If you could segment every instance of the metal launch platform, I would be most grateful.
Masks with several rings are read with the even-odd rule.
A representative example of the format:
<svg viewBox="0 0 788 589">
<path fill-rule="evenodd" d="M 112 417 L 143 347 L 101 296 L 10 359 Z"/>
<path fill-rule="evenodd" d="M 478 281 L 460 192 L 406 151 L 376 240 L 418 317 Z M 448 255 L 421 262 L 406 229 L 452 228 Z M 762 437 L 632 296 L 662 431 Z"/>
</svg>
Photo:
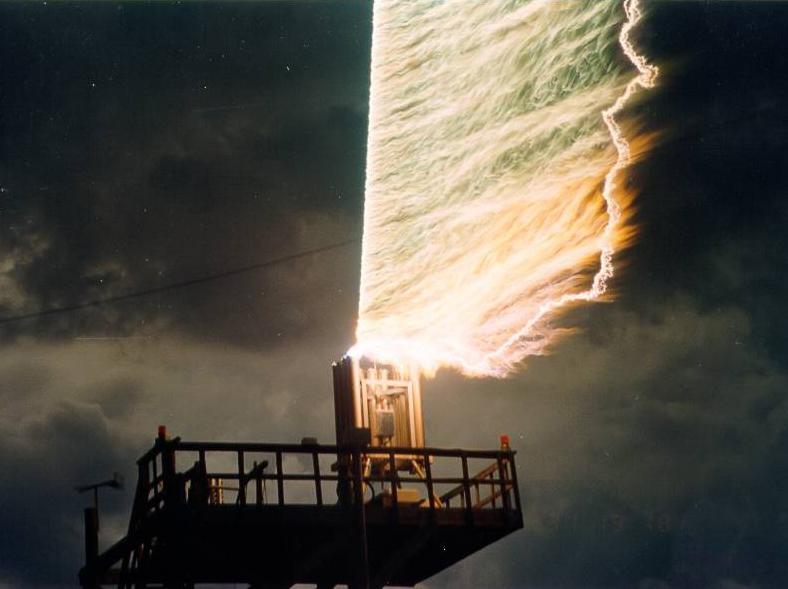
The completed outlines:
<svg viewBox="0 0 788 589">
<path fill-rule="evenodd" d="M 421 423 L 420 398 L 414 415 L 409 379 L 370 371 L 363 374 L 347 362 L 335 370 L 335 403 L 337 410 L 337 445 L 321 445 L 308 437 L 299 444 L 189 442 L 168 438 L 162 427 L 153 447 L 138 460 L 138 479 L 127 535 L 101 554 L 98 550 L 97 515 L 92 508 L 86 510 L 86 563 L 79 574 L 82 587 L 192 587 L 197 584 L 246 583 L 255 588 L 279 589 L 302 583 L 324 588 L 347 584 L 351 589 L 413 586 L 523 526 L 514 454 L 504 436 L 499 449 L 487 451 L 431 448 L 406 443 Z M 343 394 L 366 402 L 368 411 L 350 403 L 342 403 Z M 423 442 L 423 429 L 417 432 Z"/>
</svg>

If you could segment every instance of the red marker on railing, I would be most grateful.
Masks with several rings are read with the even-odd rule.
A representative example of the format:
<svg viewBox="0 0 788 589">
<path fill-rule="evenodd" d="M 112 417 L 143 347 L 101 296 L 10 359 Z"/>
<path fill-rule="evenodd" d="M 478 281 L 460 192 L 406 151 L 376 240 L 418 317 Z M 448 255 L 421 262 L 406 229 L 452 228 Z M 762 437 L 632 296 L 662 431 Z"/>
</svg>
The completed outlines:
<svg viewBox="0 0 788 589">
<path fill-rule="evenodd" d="M 167 429 L 165 425 L 159 425 L 158 428 L 158 438 L 162 440 L 166 440 L 167 436 Z"/>
<path fill-rule="evenodd" d="M 509 451 L 510 449 L 510 439 L 508 435 L 504 434 L 500 436 L 500 442 L 501 450 L 505 451 Z"/>
</svg>

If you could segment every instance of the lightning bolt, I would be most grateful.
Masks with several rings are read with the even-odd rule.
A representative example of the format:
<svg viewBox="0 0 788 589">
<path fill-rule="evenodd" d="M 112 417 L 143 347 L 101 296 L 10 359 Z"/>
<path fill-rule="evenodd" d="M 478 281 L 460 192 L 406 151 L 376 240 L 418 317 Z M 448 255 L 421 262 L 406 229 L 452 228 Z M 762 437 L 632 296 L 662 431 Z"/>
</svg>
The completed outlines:
<svg viewBox="0 0 788 589">
<path fill-rule="evenodd" d="M 654 87 L 659 72 L 634 47 L 630 35 L 644 16 L 638 0 L 623 0 L 624 23 L 616 6 L 603 2 L 561 3 L 545 0 L 510 3 L 416 0 L 376 0 L 374 12 L 367 167 L 357 343 L 348 353 L 390 363 L 417 363 L 427 375 L 441 366 L 453 366 L 468 375 L 506 376 L 526 356 L 542 354 L 563 333 L 547 323 L 562 306 L 602 298 L 614 273 L 613 254 L 632 232 L 623 214 L 631 192 L 617 186 L 623 171 L 632 163 L 634 150 L 617 119 L 639 89 Z M 618 45 L 638 72 L 632 79 L 622 77 L 612 58 Z"/>
</svg>

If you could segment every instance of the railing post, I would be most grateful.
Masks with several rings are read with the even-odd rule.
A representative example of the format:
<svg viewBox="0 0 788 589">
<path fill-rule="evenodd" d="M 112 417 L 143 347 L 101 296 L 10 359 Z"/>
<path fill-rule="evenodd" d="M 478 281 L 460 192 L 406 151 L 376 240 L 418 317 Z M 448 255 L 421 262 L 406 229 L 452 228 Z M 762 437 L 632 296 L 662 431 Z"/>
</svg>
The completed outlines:
<svg viewBox="0 0 788 589">
<path fill-rule="evenodd" d="M 319 456 L 317 450 L 314 450 L 312 454 L 313 462 L 313 472 L 315 479 L 315 488 L 317 505 L 322 507 L 323 503 L 322 490 L 320 470 L 319 460 Z"/>
<path fill-rule="evenodd" d="M 131 527 L 137 523 L 137 518 L 141 519 L 147 516 L 148 508 L 148 503 L 150 499 L 151 491 L 150 469 L 148 460 L 138 464 L 138 481 L 134 504 L 132 510 L 132 516 L 130 519 L 129 532 L 135 531 Z M 152 491 L 155 493 L 155 486 Z"/>
<path fill-rule="evenodd" d="M 281 450 L 277 450 L 276 453 L 277 484 L 278 498 L 278 505 L 284 505 L 284 485 L 282 461 L 282 454 Z"/>
<path fill-rule="evenodd" d="M 176 473 L 175 454 L 174 447 L 172 442 L 160 437 L 157 441 L 161 449 L 163 488 L 165 507 L 173 505 L 178 502 L 178 490 L 176 487 Z"/>
<path fill-rule="evenodd" d="M 255 483 L 255 490 L 256 504 L 261 506 L 262 502 L 262 484 L 261 471 L 258 467 L 257 461 L 254 461 Z"/>
<path fill-rule="evenodd" d="M 503 508 L 507 511 L 511 511 L 512 507 L 512 499 L 509 495 L 509 488 L 506 483 L 509 479 L 509 462 L 504 458 L 498 458 L 498 473 L 501 478 L 501 494 L 503 497 Z"/>
<path fill-rule="evenodd" d="M 434 519 L 435 515 L 435 502 L 434 489 L 432 477 L 430 460 L 426 452 L 423 455 L 425 462 L 425 472 L 427 487 L 430 517 Z"/>
<path fill-rule="evenodd" d="M 242 506 L 246 504 L 246 480 L 245 467 L 244 452 L 240 449 L 237 453 L 238 471 L 238 492 L 237 503 Z"/>
<path fill-rule="evenodd" d="M 393 451 L 389 451 L 389 473 L 391 488 L 392 512 L 392 518 L 395 524 L 398 522 L 398 480 L 396 461 L 395 455 Z"/>
<path fill-rule="evenodd" d="M 520 496 L 515 462 L 514 457 L 514 452 L 510 450 L 509 453 L 509 461 L 511 472 L 511 477 L 514 494 L 515 503 L 515 507 L 518 513 L 522 513 Z"/>
<path fill-rule="evenodd" d="M 159 456 L 162 456 L 160 449 L 158 453 L 153 455 L 150 461 L 150 473 L 152 477 L 151 481 L 152 485 L 153 495 L 156 496 L 159 494 L 160 483 L 158 480 L 158 475 L 157 460 Z M 159 501 L 157 499 L 155 506 L 156 512 L 160 509 Z M 163 495 L 164 489 L 163 480 L 161 483 L 161 490 Z M 155 445 L 159 445 L 158 440 Z"/>
<path fill-rule="evenodd" d="M 470 525 L 473 523 L 473 509 L 471 500 L 470 485 L 468 469 L 468 462 L 466 453 L 463 451 L 461 454 L 463 477 L 463 493 L 465 504 L 466 523 Z"/>
<path fill-rule="evenodd" d="M 499 455 L 497 459 L 498 467 L 500 490 L 501 488 L 502 506 L 506 517 L 508 517 L 511 508 L 511 504 L 506 483 L 508 477 L 505 469 L 504 459 Z"/>
</svg>

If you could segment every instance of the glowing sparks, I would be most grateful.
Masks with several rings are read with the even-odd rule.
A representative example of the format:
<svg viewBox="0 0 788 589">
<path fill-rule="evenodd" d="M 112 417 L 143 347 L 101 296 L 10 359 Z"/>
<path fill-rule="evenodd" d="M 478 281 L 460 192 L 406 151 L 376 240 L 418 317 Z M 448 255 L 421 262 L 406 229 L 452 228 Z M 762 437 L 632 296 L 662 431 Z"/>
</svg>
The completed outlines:
<svg viewBox="0 0 788 589">
<path fill-rule="evenodd" d="M 616 177 L 632 161 L 632 150 L 616 119 L 638 87 L 653 87 L 658 72 L 633 47 L 629 34 L 643 16 L 636 0 L 624 1 L 626 20 L 618 35 L 619 44 L 639 74 L 626 82 L 614 62 L 619 13 L 607 3 L 589 1 L 569 3 L 540 0 L 485 3 L 379 0 L 375 2 L 366 193 L 358 342 L 351 352 L 388 362 L 417 362 L 427 374 L 446 364 L 467 374 L 503 376 L 528 355 L 543 354 L 561 333 L 547 322 L 570 303 L 601 298 L 613 273 L 612 253 L 632 235 L 624 214 L 631 195 L 617 191 Z"/>
<path fill-rule="evenodd" d="M 649 88 L 654 87 L 659 69 L 647 63 L 646 58 L 637 53 L 630 39 L 630 33 L 643 17 L 638 0 L 625 0 L 624 7 L 627 19 L 622 27 L 619 37 L 620 44 L 625 54 L 636 67 L 639 75 L 629 81 L 623 93 L 619 96 L 611 107 L 603 111 L 602 115 L 617 151 L 618 159 L 606 175 L 603 190 L 603 196 L 606 202 L 609 219 L 605 232 L 606 245 L 602 249 L 600 261 L 600 269 L 594 279 L 591 291 L 599 296 L 606 291 L 607 280 L 613 275 L 611 236 L 621 217 L 620 207 L 614 198 L 615 180 L 619 173 L 630 164 L 632 158 L 630 145 L 615 118 L 623 109 L 638 87 Z"/>
</svg>

